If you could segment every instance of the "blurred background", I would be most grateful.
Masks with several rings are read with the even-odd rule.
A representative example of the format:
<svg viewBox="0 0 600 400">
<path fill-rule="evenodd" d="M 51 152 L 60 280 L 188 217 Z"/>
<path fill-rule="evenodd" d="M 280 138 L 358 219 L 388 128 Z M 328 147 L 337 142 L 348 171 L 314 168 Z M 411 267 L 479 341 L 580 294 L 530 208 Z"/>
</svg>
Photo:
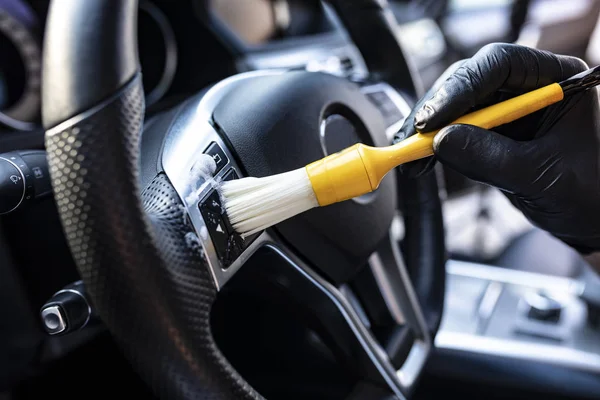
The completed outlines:
<svg viewBox="0 0 600 400">
<path fill-rule="evenodd" d="M 590 65 L 600 64 L 600 28 L 599 24 L 600 2 L 595 0 L 449 0 L 445 1 L 425 0 L 403 1 L 396 0 L 391 2 L 396 17 L 400 23 L 401 38 L 414 59 L 425 88 L 430 87 L 438 76 L 453 62 L 471 56 L 486 44 L 494 42 L 516 43 L 582 58 Z M 589 272 L 585 264 L 575 252 L 550 236 L 534 228 L 498 191 L 468 180 L 446 168 L 443 172 L 446 188 L 444 214 L 447 231 L 447 246 L 452 258 L 478 262 L 509 268 L 560 276 L 577 277 Z"/>
</svg>

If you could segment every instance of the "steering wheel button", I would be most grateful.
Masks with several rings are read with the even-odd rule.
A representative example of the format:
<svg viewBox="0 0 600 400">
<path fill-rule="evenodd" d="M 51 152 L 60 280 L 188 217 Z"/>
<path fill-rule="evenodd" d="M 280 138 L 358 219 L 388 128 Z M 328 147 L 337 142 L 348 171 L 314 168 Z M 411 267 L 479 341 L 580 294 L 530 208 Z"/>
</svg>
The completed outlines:
<svg viewBox="0 0 600 400">
<path fill-rule="evenodd" d="M 226 255 L 228 244 L 228 238 L 229 236 L 226 230 L 225 225 L 220 216 L 216 214 L 209 210 L 202 210 L 202 214 L 204 219 L 210 236 L 214 246 L 216 252 L 219 259 L 223 261 Z"/>
<path fill-rule="evenodd" d="M 34 187 L 36 197 L 52 193 L 52 189 L 45 152 L 39 151 L 29 151 L 29 152 L 21 154 L 21 158 L 29 168 L 30 172 L 30 179 Z"/>
<path fill-rule="evenodd" d="M 208 154 L 212 157 L 216 164 L 215 175 L 219 173 L 228 163 L 228 159 L 224 152 L 216 142 L 212 142 L 204 152 L 204 154 Z"/>
<path fill-rule="evenodd" d="M 224 212 L 218 193 L 216 191 L 212 191 L 202 202 L 200 206 L 201 210 L 206 209 L 204 210 L 209 210 L 216 214 L 220 217 Z"/>
<path fill-rule="evenodd" d="M 213 190 L 202 202 L 199 207 L 216 252 L 223 268 L 226 268 L 233 263 L 239 254 L 238 247 L 231 244 L 232 238 L 236 236 L 223 210 L 218 193 Z"/>
<path fill-rule="evenodd" d="M 230 169 L 225 175 L 223 178 L 223 181 L 228 181 L 232 180 L 237 179 L 239 178 L 237 174 L 234 169 Z"/>
</svg>

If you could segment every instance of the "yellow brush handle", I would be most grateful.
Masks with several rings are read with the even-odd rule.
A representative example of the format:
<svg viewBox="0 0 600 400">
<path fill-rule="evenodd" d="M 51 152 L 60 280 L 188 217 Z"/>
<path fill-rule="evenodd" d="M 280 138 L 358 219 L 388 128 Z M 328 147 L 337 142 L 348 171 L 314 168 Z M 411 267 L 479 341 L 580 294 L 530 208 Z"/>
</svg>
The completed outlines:
<svg viewBox="0 0 600 400">
<path fill-rule="evenodd" d="M 364 194 L 376 189 L 385 175 L 392 169 L 402 164 L 433 155 L 433 140 L 438 131 L 416 134 L 403 141 L 392 146 L 378 148 L 359 144 L 353 146 L 339 153 L 334 154 L 307 166 L 307 172 L 317 199 L 321 206 L 341 201 Z M 516 120 L 562 100 L 564 96 L 561 86 L 555 83 L 488 107 L 463 116 L 452 123 L 473 125 L 486 129 L 490 129 Z"/>
</svg>

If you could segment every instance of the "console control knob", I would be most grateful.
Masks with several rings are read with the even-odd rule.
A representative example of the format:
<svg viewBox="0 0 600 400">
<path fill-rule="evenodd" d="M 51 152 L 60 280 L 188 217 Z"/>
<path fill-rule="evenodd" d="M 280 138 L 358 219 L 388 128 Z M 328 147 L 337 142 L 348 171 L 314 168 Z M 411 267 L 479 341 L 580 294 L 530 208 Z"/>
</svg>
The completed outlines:
<svg viewBox="0 0 600 400">
<path fill-rule="evenodd" d="M 524 299 L 528 306 L 528 318 L 539 321 L 552 322 L 557 323 L 560 319 L 563 307 L 561 303 L 554 299 L 541 293 L 528 293 Z"/>
</svg>

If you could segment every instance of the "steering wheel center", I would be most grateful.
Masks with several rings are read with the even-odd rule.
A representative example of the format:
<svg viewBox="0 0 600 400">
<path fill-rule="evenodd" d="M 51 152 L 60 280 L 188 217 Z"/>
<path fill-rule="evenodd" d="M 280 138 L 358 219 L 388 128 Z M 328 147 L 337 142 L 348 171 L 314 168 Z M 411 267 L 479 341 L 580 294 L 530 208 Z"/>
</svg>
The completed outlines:
<svg viewBox="0 0 600 400">
<path fill-rule="evenodd" d="M 368 145 L 382 146 L 387 144 L 385 123 L 379 111 L 361 91 L 358 85 L 341 78 L 321 73 L 290 72 L 244 80 L 222 98 L 213 113 L 213 122 L 222 135 L 227 138 L 247 175 L 261 177 L 294 170 L 360 141 Z M 396 185 L 392 173 L 382 183 L 378 191 L 357 201 L 346 202 L 312 210 L 277 225 L 275 229 L 288 243 L 304 255 L 334 282 L 343 282 L 361 267 L 387 233 L 396 209 Z"/>
</svg>

